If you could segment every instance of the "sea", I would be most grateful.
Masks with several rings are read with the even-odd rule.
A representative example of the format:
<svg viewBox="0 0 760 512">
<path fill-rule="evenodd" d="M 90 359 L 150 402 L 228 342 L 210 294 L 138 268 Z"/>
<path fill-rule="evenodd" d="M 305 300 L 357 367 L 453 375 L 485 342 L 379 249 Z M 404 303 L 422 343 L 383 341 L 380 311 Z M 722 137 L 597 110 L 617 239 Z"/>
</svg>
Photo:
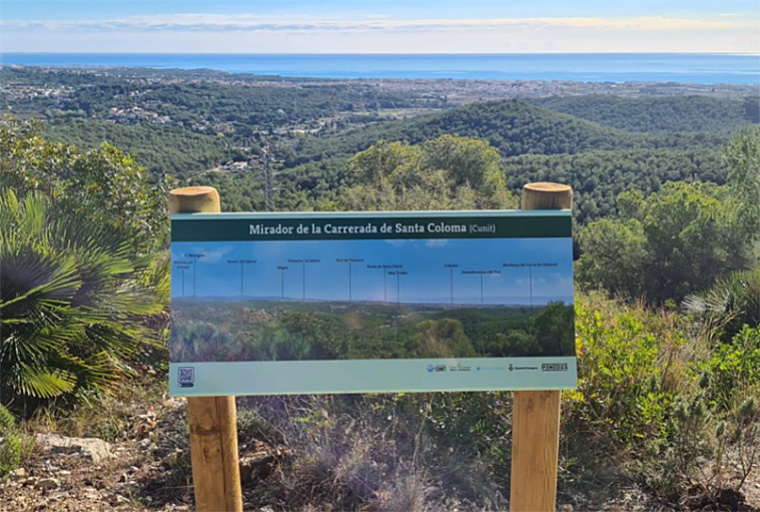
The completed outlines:
<svg viewBox="0 0 760 512">
<path fill-rule="evenodd" d="M 760 54 L 694 53 L 647 53 L 487 54 L 209 54 L 123 53 L 0 53 L 0 64 L 11 64 L 41 66 L 135 66 L 162 69 L 208 69 L 237 73 L 248 73 L 289 77 L 352 78 L 483 79 L 490 80 L 563 80 L 589 82 L 654 82 L 760 84 Z"/>
</svg>

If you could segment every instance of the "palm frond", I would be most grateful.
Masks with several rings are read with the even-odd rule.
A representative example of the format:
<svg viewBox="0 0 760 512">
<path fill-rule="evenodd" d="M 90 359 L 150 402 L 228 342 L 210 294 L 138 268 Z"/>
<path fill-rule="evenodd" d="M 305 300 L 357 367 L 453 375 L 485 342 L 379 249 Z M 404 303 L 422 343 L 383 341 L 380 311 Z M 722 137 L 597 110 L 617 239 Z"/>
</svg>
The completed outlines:
<svg viewBox="0 0 760 512">
<path fill-rule="evenodd" d="M 49 200 L 40 195 L 29 194 L 20 201 L 11 190 L 1 190 L 0 195 L 0 265 L 3 275 L 0 285 L 0 323 L 2 330 L 0 349 L 0 392 L 11 400 L 24 396 L 48 399 L 91 387 L 106 389 L 114 385 L 125 372 L 124 360 L 135 357 L 143 347 L 158 346 L 157 333 L 145 326 L 144 317 L 162 312 L 165 306 L 158 298 L 154 277 L 164 275 L 153 267 L 150 257 L 134 258 L 129 243 L 119 239 L 109 227 L 85 218 L 74 219 L 51 210 Z"/>
<path fill-rule="evenodd" d="M 76 385 L 76 377 L 70 373 L 60 369 L 36 368 L 22 363 L 17 373 L 18 389 L 23 393 L 32 397 L 39 398 L 53 398 L 72 391 Z"/>
</svg>

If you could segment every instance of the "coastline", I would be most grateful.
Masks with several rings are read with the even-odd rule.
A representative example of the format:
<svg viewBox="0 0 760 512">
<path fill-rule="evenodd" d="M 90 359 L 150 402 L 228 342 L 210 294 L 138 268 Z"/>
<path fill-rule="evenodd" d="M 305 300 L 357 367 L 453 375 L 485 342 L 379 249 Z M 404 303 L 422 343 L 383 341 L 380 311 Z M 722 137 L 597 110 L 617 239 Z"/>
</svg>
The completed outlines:
<svg viewBox="0 0 760 512">
<path fill-rule="evenodd" d="M 724 83 L 743 85 L 756 85 L 760 83 L 760 54 L 714 53 L 536 53 L 514 54 L 302 54 L 126 53 L 1 53 L 0 66 L 14 65 L 71 68 L 145 68 L 164 71 L 179 70 L 210 70 L 235 74 L 251 74 L 291 78 L 308 77 L 318 79 L 432 79 L 602 82 L 618 83 L 633 82 L 667 82 L 703 84 Z"/>
</svg>

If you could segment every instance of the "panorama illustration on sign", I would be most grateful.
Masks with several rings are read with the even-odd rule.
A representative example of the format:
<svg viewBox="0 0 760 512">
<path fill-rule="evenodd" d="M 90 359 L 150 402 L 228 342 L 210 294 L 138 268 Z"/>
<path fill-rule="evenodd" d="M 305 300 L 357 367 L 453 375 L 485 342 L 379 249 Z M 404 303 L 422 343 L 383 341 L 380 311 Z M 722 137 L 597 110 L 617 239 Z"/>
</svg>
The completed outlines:
<svg viewBox="0 0 760 512">
<path fill-rule="evenodd" d="M 543 389 L 576 388 L 571 221 L 570 211 L 553 211 L 526 211 L 204 214 L 177 214 L 172 216 L 171 325 L 170 393 L 175 396 Z"/>
</svg>

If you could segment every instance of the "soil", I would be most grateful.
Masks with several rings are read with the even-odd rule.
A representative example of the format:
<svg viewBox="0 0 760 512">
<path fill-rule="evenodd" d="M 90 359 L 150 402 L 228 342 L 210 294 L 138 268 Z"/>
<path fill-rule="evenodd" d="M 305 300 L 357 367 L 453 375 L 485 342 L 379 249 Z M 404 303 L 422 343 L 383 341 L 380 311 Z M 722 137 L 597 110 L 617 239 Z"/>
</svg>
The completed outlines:
<svg viewBox="0 0 760 512">
<path fill-rule="evenodd" d="M 139 511 L 173 512 L 194 510 L 189 455 L 187 447 L 187 424 L 184 400 L 170 399 L 164 402 L 160 411 L 142 414 L 125 439 L 110 443 L 111 459 L 95 463 L 79 453 L 53 453 L 38 446 L 22 468 L 0 480 L 0 502 L 2 510 L 23 512 L 38 511 L 92 512 L 97 511 Z M 760 505 L 760 470 L 755 472 L 739 493 L 727 488 L 711 498 L 705 498 L 698 488 L 693 489 L 693 495 L 668 503 L 656 502 L 641 488 L 634 486 L 586 483 L 577 493 L 559 495 L 558 511 L 565 512 L 588 510 L 623 511 L 709 510 L 759 511 Z M 277 501 L 275 488 L 280 461 L 291 456 L 284 447 L 271 447 L 255 441 L 240 445 L 241 477 L 246 511 L 271 512 L 289 510 L 287 503 Z M 308 507 L 310 511 L 333 510 L 328 503 Z M 466 504 L 458 504 L 457 510 L 470 510 Z"/>
</svg>

